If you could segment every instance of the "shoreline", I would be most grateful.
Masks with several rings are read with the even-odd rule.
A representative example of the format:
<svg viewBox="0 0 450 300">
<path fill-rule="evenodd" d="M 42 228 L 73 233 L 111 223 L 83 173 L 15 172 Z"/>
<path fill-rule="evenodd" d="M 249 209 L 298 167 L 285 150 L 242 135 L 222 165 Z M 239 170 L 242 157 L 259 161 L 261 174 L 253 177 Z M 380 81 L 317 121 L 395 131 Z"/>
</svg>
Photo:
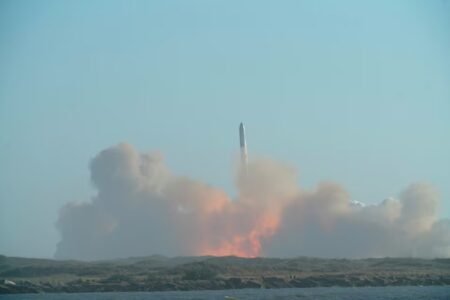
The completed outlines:
<svg viewBox="0 0 450 300">
<path fill-rule="evenodd" d="M 325 259 L 304 257 L 284 259 L 272 258 L 208 257 L 183 257 L 169 258 L 158 256 L 125 259 L 113 261 L 89 262 L 47 260 L 19 258 L 0 256 L 0 294 L 27 293 L 78 293 L 101 292 L 142 292 L 165 291 L 192 291 L 246 289 L 310 288 L 317 287 L 377 287 L 400 286 L 450 286 L 450 259 L 381 258 L 377 259 Z"/>
</svg>

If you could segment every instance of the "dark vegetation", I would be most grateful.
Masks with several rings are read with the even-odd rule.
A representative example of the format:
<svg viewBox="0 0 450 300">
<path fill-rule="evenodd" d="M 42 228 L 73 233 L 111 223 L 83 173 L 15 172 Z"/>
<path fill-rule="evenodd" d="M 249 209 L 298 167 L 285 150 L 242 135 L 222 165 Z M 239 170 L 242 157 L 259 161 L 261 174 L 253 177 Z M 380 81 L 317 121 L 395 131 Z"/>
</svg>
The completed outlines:
<svg viewBox="0 0 450 300">
<path fill-rule="evenodd" d="M 155 256 L 107 261 L 88 262 L 51 260 L 8 257 L 0 255 L 0 293 L 65 292 L 139 291 L 192 290 L 217 289 L 255 288 L 313 287 L 324 286 L 377 286 L 400 285 L 450 285 L 450 259 L 381 258 L 352 260 L 344 259 L 325 259 L 302 257 L 288 259 L 266 258 L 212 257 L 184 257 L 168 258 L 161 256 Z"/>
</svg>

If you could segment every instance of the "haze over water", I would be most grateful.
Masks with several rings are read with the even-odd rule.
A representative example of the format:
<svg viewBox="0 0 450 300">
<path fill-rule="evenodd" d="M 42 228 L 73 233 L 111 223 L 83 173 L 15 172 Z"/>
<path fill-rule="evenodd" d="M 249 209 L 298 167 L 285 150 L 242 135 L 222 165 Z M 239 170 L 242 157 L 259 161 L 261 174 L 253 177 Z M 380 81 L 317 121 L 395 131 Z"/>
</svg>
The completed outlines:
<svg viewBox="0 0 450 300">
<path fill-rule="evenodd" d="M 300 299 L 305 298 L 309 299 L 314 298 L 327 299 L 380 300 L 387 300 L 394 299 L 398 300 L 407 299 L 417 299 L 440 300 L 448 299 L 450 288 L 446 287 L 381 287 L 359 288 L 320 288 L 298 289 L 290 289 L 254 290 L 250 289 L 244 290 L 212 291 L 178 292 L 126 293 L 64 294 L 58 294 L 6 296 L 5 299 L 38 300 L 44 300 L 63 299 L 61 300 L 86 299 L 111 300 L 127 298 L 133 300 L 142 300 L 146 299 L 151 300 L 166 300 L 213 299 L 221 300 L 231 296 L 241 300 L 252 299 L 270 300 L 273 299 Z"/>
</svg>

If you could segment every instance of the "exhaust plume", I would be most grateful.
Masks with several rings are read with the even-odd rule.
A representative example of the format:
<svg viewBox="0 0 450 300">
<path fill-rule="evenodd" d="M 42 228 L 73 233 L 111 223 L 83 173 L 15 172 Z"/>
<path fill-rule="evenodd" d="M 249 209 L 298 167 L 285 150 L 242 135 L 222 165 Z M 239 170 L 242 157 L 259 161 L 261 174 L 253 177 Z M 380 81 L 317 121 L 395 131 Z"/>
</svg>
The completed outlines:
<svg viewBox="0 0 450 300">
<path fill-rule="evenodd" d="M 250 161 L 245 170 L 239 170 L 235 180 L 239 196 L 232 200 L 224 191 L 201 182 L 173 174 L 166 166 L 160 154 L 139 154 L 130 144 L 120 144 L 100 152 L 90 163 L 91 180 L 98 193 L 88 202 L 67 204 L 61 209 L 57 225 L 62 237 L 55 254 L 56 258 L 72 258 L 88 260 L 160 254 L 169 256 L 186 255 L 234 255 L 246 257 L 267 256 L 297 256 L 301 255 L 331 257 L 371 257 L 394 256 L 450 257 L 450 219 L 438 220 L 437 213 L 439 199 L 436 192 L 431 186 L 421 183 L 413 184 L 400 194 L 398 199 L 390 198 L 376 205 L 368 205 L 352 202 L 346 190 L 334 183 L 322 183 L 313 191 L 302 190 L 297 184 L 297 174 L 294 168 L 269 160 Z"/>
</svg>

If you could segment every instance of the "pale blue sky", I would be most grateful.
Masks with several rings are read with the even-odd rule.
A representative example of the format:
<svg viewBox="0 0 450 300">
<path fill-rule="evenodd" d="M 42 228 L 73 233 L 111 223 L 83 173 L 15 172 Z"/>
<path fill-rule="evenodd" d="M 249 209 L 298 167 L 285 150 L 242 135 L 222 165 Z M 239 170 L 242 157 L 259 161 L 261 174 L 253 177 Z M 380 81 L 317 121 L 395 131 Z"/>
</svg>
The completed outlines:
<svg viewBox="0 0 450 300">
<path fill-rule="evenodd" d="M 245 121 L 250 156 L 261 155 L 292 164 L 299 170 L 301 186 L 309 188 L 322 180 L 333 180 L 345 186 L 355 200 L 372 203 L 397 194 L 411 182 L 426 181 L 437 187 L 442 196 L 441 216 L 450 218 L 450 1 L 207 1 L 18 1 L 0 2 L 0 253 L 9 255 L 51 257 L 60 238 L 54 226 L 60 207 L 70 201 L 87 201 L 94 192 L 89 182 L 88 161 L 101 150 L 122 141 L 129 142 L 142 151 L 160 150 L 175 173 L 188 175 L 224 189 L 233 195 L 232 163 L 238 149 L 238 123 Z"/>
</svg>

